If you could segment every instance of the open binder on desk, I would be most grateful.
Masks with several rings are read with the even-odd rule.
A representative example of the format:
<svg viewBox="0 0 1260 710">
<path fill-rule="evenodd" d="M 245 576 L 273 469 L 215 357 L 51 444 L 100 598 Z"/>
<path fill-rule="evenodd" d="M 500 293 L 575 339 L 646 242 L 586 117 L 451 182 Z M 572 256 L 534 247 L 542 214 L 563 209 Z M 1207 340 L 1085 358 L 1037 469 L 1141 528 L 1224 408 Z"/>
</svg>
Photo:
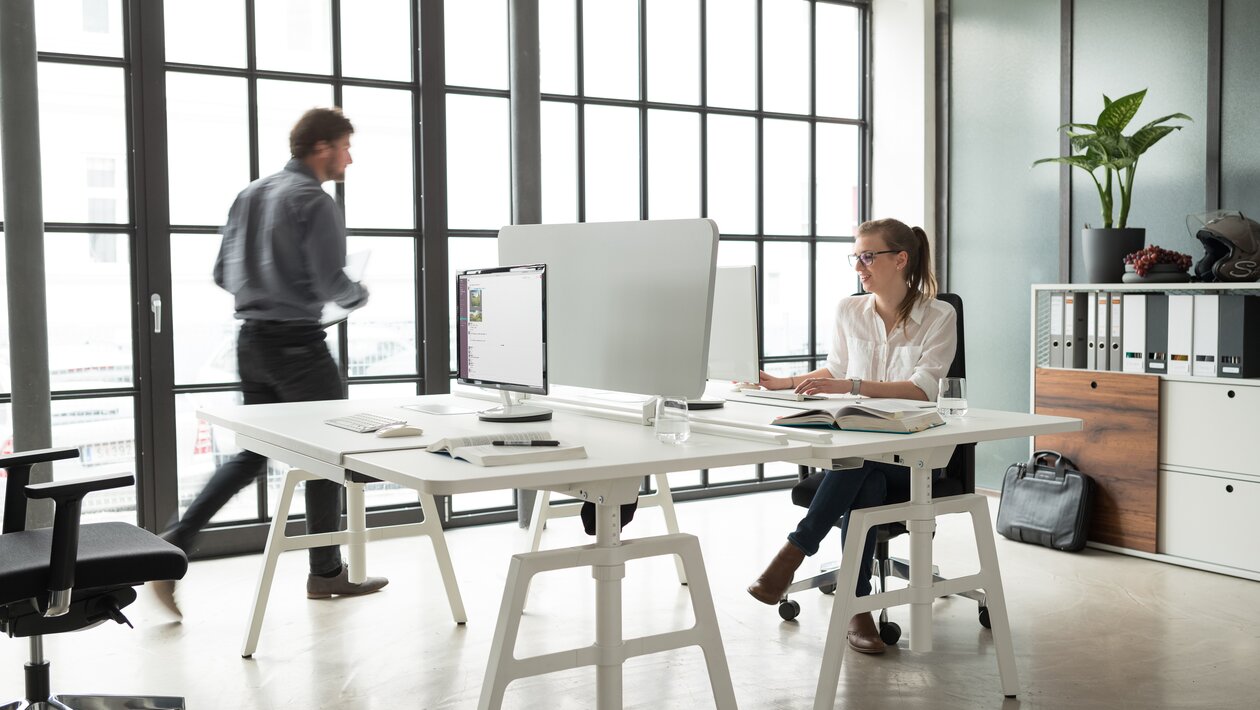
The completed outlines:
<svg viewBox="0 0 1260 710">
<path fill-rule="evenodd" d="M 532 446 L 530 442 L 541 441 L 553 442 L 551 435 L 544 431 L 528 432 L 511 432 L 459 437 L 448 437 L 430 444 L 425 450 L 431 453 L 445 454 L 481 466 L 496 466 L 523 463 L 535 463 L 588 458 L 584 446 L 562 442 L 558 445 Z M 510 445 L 497 445 L 492 442 L 503 442 Z"/>
<path fill-rule="evenodd" d="M 946 424 L 935 408 L 925 408 L 925 404 L 934 407 L 931 403 L 889 399 L 871 399 L 835 407 L 804 410 L 774 418 L 772 423 L 779 426 L 816 427 L 855 431 L 908 434 Z"/>
</svg>

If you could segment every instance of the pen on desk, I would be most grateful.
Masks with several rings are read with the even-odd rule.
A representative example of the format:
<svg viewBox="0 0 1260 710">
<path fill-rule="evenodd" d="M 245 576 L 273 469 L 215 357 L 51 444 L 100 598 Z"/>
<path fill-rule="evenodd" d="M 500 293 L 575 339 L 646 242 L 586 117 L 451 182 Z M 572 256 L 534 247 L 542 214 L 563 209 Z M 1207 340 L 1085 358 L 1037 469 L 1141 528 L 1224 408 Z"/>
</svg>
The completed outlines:
<svg viewBox="0 0 1260 710">
<path fill-rule="evenodd" d="M 558 446 L 560 442 L 557 440 L 540 440 L 518 441 L 513 441 L 495 440 L 490 443 L 495 446 Z"/>
</svg>

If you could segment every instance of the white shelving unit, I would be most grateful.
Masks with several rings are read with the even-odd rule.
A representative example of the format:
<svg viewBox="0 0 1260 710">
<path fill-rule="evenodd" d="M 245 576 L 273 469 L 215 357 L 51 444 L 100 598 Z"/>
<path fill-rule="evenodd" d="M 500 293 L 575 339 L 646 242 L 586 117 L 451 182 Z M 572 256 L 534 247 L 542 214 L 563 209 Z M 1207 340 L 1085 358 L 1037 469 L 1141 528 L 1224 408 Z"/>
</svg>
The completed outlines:
<svg viewBox="0 0 1260 710">
<path fill-rule="evenodd" d="M 1160 402 L 1158 420 L 1150 423 L 1159 431 L 1158 480 L 1157 553 L 1153 553 L 1090 542 L 1096 548 L 1260 581 L 1260 452 L 1254 444 L 1260 437 L 1260 379 L 1146 374 L 1133 374 L 1129 376 L 1159 378 Z M 1051 291 L 1103 292 L 1222 293 L 1260 296 L 1260 283 L 1201 284 L 1197 283 L 1144 283 L 1136 284 L 1049 284 L 1032 286 L 1032 322 L 1030 402 L 1036 405 L 1036 369 L 1049 367 L 1049 301 Z"/>
</svg>

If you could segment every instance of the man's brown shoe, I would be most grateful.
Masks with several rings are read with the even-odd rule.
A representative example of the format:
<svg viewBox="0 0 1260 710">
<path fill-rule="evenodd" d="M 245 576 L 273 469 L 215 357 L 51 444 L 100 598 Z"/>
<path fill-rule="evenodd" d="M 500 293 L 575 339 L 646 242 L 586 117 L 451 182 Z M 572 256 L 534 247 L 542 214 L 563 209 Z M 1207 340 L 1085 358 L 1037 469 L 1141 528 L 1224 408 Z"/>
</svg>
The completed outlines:
<svg viewBox="0 0 1260 710">
<path fill-rule="evenodd" d="M 344 564 L 339 574 L 333 577 L 325 577 L 317 575 L 308 575 L 307 588 L 307 599 L 325 599 L 335 595 L 349 596 L 376 592 L 388 584 L 388 579 L 383 577 L 366 577 L 363 582 L 357 584 L 349 582 L 348 575 L 348 569 Z"/>
<path fill-rule="evenodd" d="M 776 555 L 764 572 L 747 590 L 756 600 L 768 605 L 778 604 L 793 580 L 793 575 L 805 558 L 805 553 L 791 542 L 787 542 Z"/>
<path fill-rule="evenodd" d="M 885 653 L 886 645 L 879 635 L 878 630 L 872 616 L 868 611 L 852 617 L 848 625 L 847 640 L 849 647 L 855 651 L 868 654 L 876 654 Z"/>
<path fill-rule="evenodd" d="M 147 585 L 151 590 L 160 604 L 178 619 L 182 619 L 182 613 L 174 597 L 176 582 L 173 580 L 157 580 L 151 582 Z"/>
</svg>

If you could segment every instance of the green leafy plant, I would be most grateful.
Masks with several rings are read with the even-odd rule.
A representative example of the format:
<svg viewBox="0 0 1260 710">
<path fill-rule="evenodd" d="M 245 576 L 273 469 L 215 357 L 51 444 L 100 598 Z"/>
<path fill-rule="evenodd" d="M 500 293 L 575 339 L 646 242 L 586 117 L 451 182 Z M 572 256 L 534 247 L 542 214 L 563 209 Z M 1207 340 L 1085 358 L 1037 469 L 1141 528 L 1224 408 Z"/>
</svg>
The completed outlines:
<svg viewBox="0 0 1260 710">
<path fill-rule="evenodd" d="M 1114 198 L 1113 187 L 1119 191 L 1119 207 L 1118 228 L 1125 228 L 1131 202 L 1134 177 L 1140 157 L 1152 146 L 1172 131 L 1182 129 L 1182 125 L 1160 125 L 1172 119 L 1194 120 L 1186 114 L 1176 113 L 1153 120 L 1126 137 L 1122 132 L 1137 113 L 1145 97 L 1147 89 L 1113 100 L 1104 95 L 1104 107 L 1095 124 L 1071 123 L 1059 127 L 1070 137 L 1073 155 L 1064 157 L 1048 158 L 1035 161 L 1033 165 L 1044 163 L 1066 164 L 1080 168 L 1091 176 L 1099 193 L 1104 227 L 1113 227 Z M 1101 168 L 1101 180 L 1098 172 Z"/>
</svg>

